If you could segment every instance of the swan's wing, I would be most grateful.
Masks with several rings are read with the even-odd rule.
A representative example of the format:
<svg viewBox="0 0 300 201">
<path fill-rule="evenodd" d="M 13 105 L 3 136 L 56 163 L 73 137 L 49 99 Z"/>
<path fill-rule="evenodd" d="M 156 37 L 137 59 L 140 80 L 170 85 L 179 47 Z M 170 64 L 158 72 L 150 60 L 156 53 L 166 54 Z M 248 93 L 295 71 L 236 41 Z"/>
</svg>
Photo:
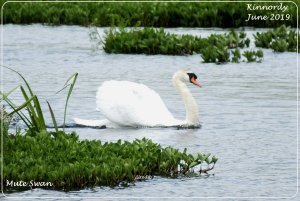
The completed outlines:
<svg viewBox="0 0 300 201">
<path fill-rule="evenodd" d="M 116 123 L 123 126 L 168 126 L 174 124 L 175 119 L 173 117 L 161 99 L 161 98 L 156 92 L 144 85 L 126 81 L 106 81 L 99 87 L 97 93 L 96 97 L 96 101 L 97 107 L 106 118 L 112 122 Z"/>
</svg>

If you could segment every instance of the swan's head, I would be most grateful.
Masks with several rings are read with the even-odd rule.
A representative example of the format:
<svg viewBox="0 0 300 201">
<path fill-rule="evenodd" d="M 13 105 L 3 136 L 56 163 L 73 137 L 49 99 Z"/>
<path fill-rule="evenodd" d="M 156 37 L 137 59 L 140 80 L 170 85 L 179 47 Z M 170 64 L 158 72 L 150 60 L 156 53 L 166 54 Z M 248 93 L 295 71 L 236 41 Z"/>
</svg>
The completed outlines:
<svg viewBox="0 0 300 201">
<path fill-rule="evenodd" d="M 194 75 L 196 74 L 192 72 L 187 70 L 180 70 L 175 73 L 173 77 L 173 81 L 179 80 L 185 83 L 191 83 L 197 86 L 202 87 L 200 83 L 197 80 L 197 75 Z"/>
</svg>

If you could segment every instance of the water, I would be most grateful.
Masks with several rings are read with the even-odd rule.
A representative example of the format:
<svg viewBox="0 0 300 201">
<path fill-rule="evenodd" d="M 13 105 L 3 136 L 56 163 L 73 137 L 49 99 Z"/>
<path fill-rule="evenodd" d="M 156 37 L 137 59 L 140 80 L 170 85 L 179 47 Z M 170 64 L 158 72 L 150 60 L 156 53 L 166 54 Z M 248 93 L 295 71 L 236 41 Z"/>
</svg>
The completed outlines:
<svg viewBox="0 0 300 201">
<path fill-rule="evenodd" d="M 172 146 L 182 150 L 186 147 L 190 153 L 207 152 L 218 156 L 219 160 L 213 172 L 216 176 L 170 179 L 158 177 L 144 182 L 137 182 L 128 188 L 119 188 L 99 187 L 70 192 L 52 191 L 38 189 L 10 194 L 9 197 L 52 197 L 79 197 L 83 199 L 87 197 L 104 197 L 108 198 L 121 197 L 158 197 L 234 197 L 249 199 L 253 197 L 290 197 L 296 193 L 297 179 L 297 53 L 274 53 L 270 50 L 264 50 L 264 59 L 262 63 L 249 63 L 243 62 L 239 64 L 229 63 L 224 65 L 208 64 L 202 63 L 200 55 L 185 56 L 108 55 L 101 50 L 94 52 L 88 34 L 88 27 L 68 26 L 51 27 L 39 25 L 4 25 L 4 46 L 3 50 L 4 65 L 11 66 L 23 74 L 40 97 L 48 119 L 50 119 L 45 100 L 51 103 L 59 121 L 62 122 L 66 92 L 55 94 L 64 84 L 68 77 L 77 71 L 80 75 L 69 104 L 67 122 L 72 123 L 74 117 L 93 119 L 103 118 L 95 109 L 95 94 L 98 86 L 106 79 L 127 80 L 145 84 L 159 93 L 174 116 L 182 120 L 185 116 L 183 104 L 173 87 L 171 81 L 172 74 L 178 69 L 189 68 L 197 74 L 204 88 L 190 88 L 199 106 L 202 128 L 195 130 L 183 130 L 154 128 L 150 129 L 107 129 L 75 128 L 81 139 L 98 139 L 104 141 L 116 141 L 120 139 L 132 141 L 136 138 L 146 137 L 164 146 Z M 23 82 L 16 75 L 5 69 L 1 73 L 4 92 Z M 173 33 L 182 33 L 206 36 L 212 33 L 222 33 L 228 30 L 218 29 L 178 29 L 166 29 Z M 246 33 L 252 38 L 251 48 L 254 48 L 252 33 L 263 30 L 246 29 Z M 12 98 L 21 104 L 22 99 L 17 92 Z M 103 36 L 105 28 L 100 28 L 99 32 Z"/>
</svg>

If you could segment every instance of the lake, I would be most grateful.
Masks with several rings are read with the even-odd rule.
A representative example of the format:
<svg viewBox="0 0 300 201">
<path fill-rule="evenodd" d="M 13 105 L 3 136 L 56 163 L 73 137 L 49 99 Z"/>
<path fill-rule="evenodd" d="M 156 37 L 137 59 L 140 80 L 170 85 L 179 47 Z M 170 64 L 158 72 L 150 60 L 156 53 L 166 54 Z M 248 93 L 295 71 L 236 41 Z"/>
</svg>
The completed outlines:
<svg viewBox="0 0 300 201">
<path fill-rule="evenodd" d="M 200 55 L 182 56 L 106 54 L 103 50 L 95 50 L 93 41 L 89 40 L 89 28 L 76 26 L 10 25 L 3 25 L 3 64 L 12 67 L 22 73 L 31 85 L 35 93 L 39 95 L 49 123 L 51 123 L 50 115 L 47 110 L 46 99 L 51 103 L 58 120 L 62 123 L 67 90 L 56 94 L 63 86 L 68 77 L 78 71 L 79 77 L 69 103 L 67 123 L 72 124 L 74 117 L 89 119 L 103 119 L 101 113 L 96 110 L 95 96 L 97 88 L 103 81 L 112 79 L 133 81 L 144 84 L 158 92 L 174 116 L 179 119 L 185 119 L 185 110 L 180 97 L 173 87 L 171 79 L 174 72 L 183 68 L 188 68 L 196 74 L 203 87 L 199 88 L 192 86 L 190 88 L 199 106 L 201 129 L 178 130 L 171 128 L 159 128 L 137 129 L 131 128 L 113 129 L 69 128 L 69 132 L 75 130 L 82 139 L 97 139 L 103 141 L 115 141 L 119 139 L 131 141 L 137 138 L 147 137 L 164 146 L 171 146 L 182 150 L 186 147 L 189 153 L 205 152 L 215 154 L 219 159 L 211 176 L 185 177 L 174 179 L 158 177 L 131 185 L 125 188 L 98 187 L 68 192 L 37 189 L 9 194 L 8 197 L 49 197 L 55 200 L 59 197 L 79 197 L 83 200 L 88 197 L 104 197 L 109 200 L 118 197 L 137 197 L 143 200 L 147 197 L 209 197 L 214 198 L 221 197 L 250 199 L 254 197 L 266 198 L 271 197 L 290 197 L 295 195 L 297 188 L 297 53 L 275 53 L 271 50 L 264 49 L 264 58 L 262 63 L 229 63 L 220 65 L 203 63 Z M 230 30 L 219 29 L 175 28 L 166 30 L 172 33 L 206 36 L 213 33 L 223 33 Z M 17 75 L 3 68 L 1 79 L 3 90 L 7 92 L 22 82 Z M 251 41 L 250 49 L 254 47 L 253 33 L 266 30 L 246 28 L 246 32 Z M 18 92 L 10 97 L 19 104 L 23 101 Z M 101 37 L 108 28 L 98 28 Z"/>
</svg>

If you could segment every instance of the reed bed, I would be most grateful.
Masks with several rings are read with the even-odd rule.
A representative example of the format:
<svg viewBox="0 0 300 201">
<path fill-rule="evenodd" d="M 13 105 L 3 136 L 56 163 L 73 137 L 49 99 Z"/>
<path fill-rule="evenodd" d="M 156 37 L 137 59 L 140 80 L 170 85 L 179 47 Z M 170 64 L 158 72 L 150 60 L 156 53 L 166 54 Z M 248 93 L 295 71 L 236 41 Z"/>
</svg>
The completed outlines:
<svg viewBox="0 0 300 201">
<path fill-rule="evenodd" d="M 75 3 L 48 3 L 50 2 L 26 3 L 11 2 L 4 5 L 3 20 L 4 23 L 26 24 L 35 23 L 43 23 L 57 25 L 64 24 L 89 26 L 87 25 L 104 26 L 124 26 L 163 27 L 241 27 L 245 26 L 258 27 L 277 27 L 283 24 L 289 26 L 296 27 L 297 23 L 297 12 L 296 7 L 293 3 L 283 2 L 283 5 L 288 6 L 288 10 L 283 13 L 281 10 L 247 10 L 247 2 L 219 2 L 217 3 L 203 2 L 133 2 L 101 2 L 89 3 L 85 2 Z M 271 15 L 280 16 L 284 13 L 284 20 L 279 19 L 277 20 L 248 20 L 248 14 L 257 15 L 267 15 L 271 19 Z M 266 3 L 257 3 L 253 2 L 253 4 L 260 5 L 274 5 L 274 2 Z M 6 0 L 1 0 L 1 6 Z M 295 1 L 299 6 L 300 0 Z"/>
</svg>

